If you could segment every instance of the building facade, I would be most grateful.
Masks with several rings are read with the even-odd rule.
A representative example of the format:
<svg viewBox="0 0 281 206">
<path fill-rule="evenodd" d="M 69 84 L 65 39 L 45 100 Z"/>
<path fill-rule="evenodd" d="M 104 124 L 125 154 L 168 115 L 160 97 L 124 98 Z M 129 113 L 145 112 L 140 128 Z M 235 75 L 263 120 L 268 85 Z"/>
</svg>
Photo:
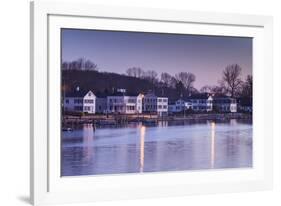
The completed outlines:
<svg viewBox="0 0 281 206">
<path fill-rule="evenodd" d="M 142 110 L 144 113 L 157 114 L 160 116 L 163 116 L 168 115 L 168 98 L 166 97 L 158 97 L 153 93 L 149 93 L 143 96 L 142 106 Z"/>
<path fill-rule="evenodd" d="M 65 94 L 65 96 L 63 100 L 63 105 L 64 111 L 81 112 L 89 113 L 94 114 L 96 113 L 96 97 L 92 91 L 84 92 L 85 91 L 80 91 L 78 87 L 74 92 L 69 93 Z"/>
<path fill-rule="evenodd" d="M 156 113 L 157 111 L 157 96 L 153 93 L 149 93 L 145 95 L 144 94 L 143 101 L 142 109 L 144 113 Z"/>
<path fill-rule="evenodd" d="M 252 104 L 251 99 L 239 99 L 237 104 L 237 100 L 228 96 L 219 95 L 212 95 L 205 93 L 191 95 L 187 98 L 183 98 L 179 99 L 172 104 L 168 105 L 168 97 L 159 97 L 152 93 L 151 92 L 145 95 L 141 94 L 136 95 L 128 94 L 122 90 L 122 92 L 117 92 L 109 96 L 97 96 L 91 91 L 82 91 L 78 88 L 73 92 L 67 93 L 63 95 L 63 110 L 73 112 L 82 112 L 92 114 L 106 114 L 110 113 L 117 114 L 156 114 L 159 116 L 164 116 L 175 113 L 179 113 L 187 110 L 191 110 L 195 112 L 209 112 L 213 111 L 222 112 L 237 112 L 237 110 L 244 112 L 252 112 Z"/>
<path fill-rule="evenodd" d="M 222 95 L 220 96 L 214 96 L 213 101 L 213 106 L 215 111 L 222 112 L 230 112 L 232 113 L 237 112 L 237 102 L 235 98 L 233 98 L 226 96 Z"/>
<path fill-rule="evenodd" d="M 196 112 L 209 112 L 213 110 L 213 97 L 210 95 L 206 93 L 202 94 L 199 94 L 191 95 L 188 99 L 191 105 L 191 109 Z"/>
<path fill-rule="evenodd" d="M 107 96 L 107 112 L 110 113 L 130 114 L 133 114 L 142 113 L 142 95 L 140 94 L 137 96 L 130 96 L 123 94 L 125 93 L 121 94 L 120 93 L 112 96 Z"/>
<path fill-rule="evenodd" d="M 182 112 L 186 110 L 191 109 L 192 105 L 190 101 L 189 100 L 179 99 L 173 104 L 170 104 L 169 107 L 169 113 L 177 113 Z"/>
<path fill-rule="evenodd" d="M 107 98 L 105 97 L 97 97 L 96 100 L 96 113 L 103 114 L 105 114 L 107 111 Z"/>
<path fill-rule="evenodd" d="M 160 116 L 167 116 L 168 114 L 168 98 L 166 97 L 157 97 L 157 114 Z"/>
</svg>

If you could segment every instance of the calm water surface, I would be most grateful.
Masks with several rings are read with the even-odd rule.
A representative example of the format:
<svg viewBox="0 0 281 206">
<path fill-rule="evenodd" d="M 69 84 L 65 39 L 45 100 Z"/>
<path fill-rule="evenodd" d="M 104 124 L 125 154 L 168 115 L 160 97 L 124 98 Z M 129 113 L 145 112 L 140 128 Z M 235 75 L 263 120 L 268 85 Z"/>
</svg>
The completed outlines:
<svg viewBox="0 0 281 206">
<path fill-rule="evenodd" d="M 129 173 L 148 172 L 191 170 L 219 168 L 233 168 L 252 167 L 252 124 L 247 121 L 239 121 L 234 119 L 226 122 L 220 122 L 205 121 L 198 123 L 192 123 L 175 125 L 173 122 L 160 122 L 156 125 L 148 126 L 141 123 L 131 123 L 125 126 L 118 128 L 99 128 L 94 131 L 92 125 L 88 124 L 71 132 L 62 132 L 62 176 Z"/>
</svg>

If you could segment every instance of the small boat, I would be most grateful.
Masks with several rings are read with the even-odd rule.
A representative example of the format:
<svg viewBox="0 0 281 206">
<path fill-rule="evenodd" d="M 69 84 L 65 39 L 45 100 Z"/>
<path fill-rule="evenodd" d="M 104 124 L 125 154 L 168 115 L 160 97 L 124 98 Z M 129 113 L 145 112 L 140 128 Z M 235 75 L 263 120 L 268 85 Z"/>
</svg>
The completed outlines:
<svg viewBox="0 0 281 206">
<path fill-rule="evenodd" d="M 144 120 L 141 122 L 148 125 L 152 125 L 157 123 L 157 120 L 149 119 L 145 120 Z"/>
<path fill-rule="evenodd" d="M 73 131 L 73 129 L 69 127 L 65 128 L 62 128 L 62 131 L 66 131 L 69 132 Z"/>
</svg>

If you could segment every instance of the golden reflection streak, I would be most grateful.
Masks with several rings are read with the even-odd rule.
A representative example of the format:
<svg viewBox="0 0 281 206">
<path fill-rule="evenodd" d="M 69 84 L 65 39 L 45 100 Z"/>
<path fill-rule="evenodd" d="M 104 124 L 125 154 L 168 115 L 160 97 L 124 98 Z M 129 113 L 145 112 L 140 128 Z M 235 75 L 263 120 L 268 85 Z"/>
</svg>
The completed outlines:
<svg viewBox="0 0 281 206">
<path fill-rule="evenodd" d="M 212 122 L 211 125 L 211 168 L 214 168 L 215 160 L 215 148 L 216 150 L 215 145 L 215 122 Z"/>
<path fill-rule="evenodd" d="M 83 152 L 85 159 L 85 160 L 89 161 L 91 159 L 93 151 L 92 149 L 92 145 L 94 136 L 93 127 L 91 124 L 86 124 L 84 125 L 83 126 L 83 143 L 84 145 Z"/>
<path fill-rule="evenodd" d="M 141 126 L 140 129 L 140 172 L 143 172 L 144 164 L 144 146 L 145 132 L 146 128 L 145 126 Z"/>
</svg>

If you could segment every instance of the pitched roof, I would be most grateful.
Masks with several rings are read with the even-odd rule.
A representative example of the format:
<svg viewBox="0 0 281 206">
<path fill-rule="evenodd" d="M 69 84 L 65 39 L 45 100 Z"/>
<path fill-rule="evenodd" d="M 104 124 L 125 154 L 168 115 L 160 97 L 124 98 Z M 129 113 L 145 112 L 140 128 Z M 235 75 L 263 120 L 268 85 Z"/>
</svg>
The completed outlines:
<svg viewBox="0 0 281 206">
<path fill-rule="evenodd" d="M 191 96 L 187 97 L 187 99 L 185 100 L 196 99 L 208 99 L 210 95 L 207 93 L 200 93 L 196 94 L 192 94 Z"/>
<path fill-rule="evenodd" d="M 180 101 L 189 102 L 190 102 L 191 99 L 188 97 L 183 97 L 178 99 L 174 102 Z"/>
<path fill-rule="evenodd" d="M 99 98 L 107 98 L 105 97 L 110 96 L 106 93 L 99 92 L 95 93 L 95 96 Z"/>
<path fill-rule="evenodd" d="M 138 96 L 139 94 L 140 93 L 126 92 L 115 92 L 106 96 Z"/>
<path fill-rule="evenodd" d="M 230 98 L 232 97 L 222 94 L 216 94 L 212 97 L 217 98 Z"/>
<path fill-rule="evenodd" d="M 154 92 L 150 91 L 146 93 L 145 92 L 145 97 L 157 97 Z"/>
<path fill-rule="evenodd" d="M 77 90 L 73 90 L 65 93 L 65 94 L 66 95 L 62 94 L 63 95 L 66 97 L 83 97 L 90 91 L 86 90 L 82 90 L 81 89 Z"/>
</svg>

